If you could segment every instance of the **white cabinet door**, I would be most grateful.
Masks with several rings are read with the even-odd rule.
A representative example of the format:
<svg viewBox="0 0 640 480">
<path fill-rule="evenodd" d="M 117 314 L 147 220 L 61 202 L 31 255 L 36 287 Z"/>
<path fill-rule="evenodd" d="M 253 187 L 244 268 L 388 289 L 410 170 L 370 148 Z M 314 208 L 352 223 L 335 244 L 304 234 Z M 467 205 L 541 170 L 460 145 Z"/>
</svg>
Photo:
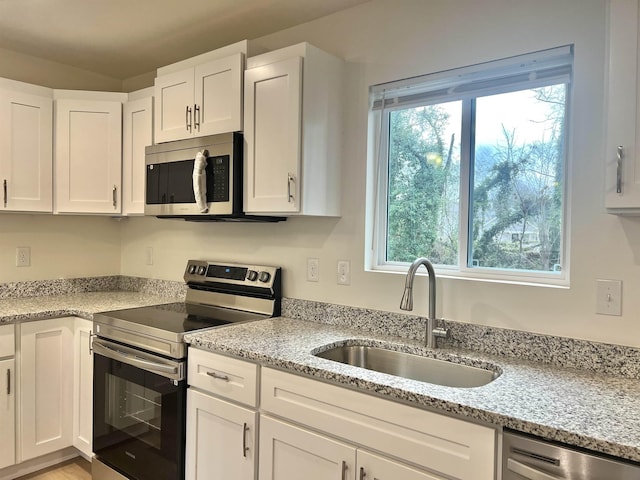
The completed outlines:
<svg viewBox="0 0 640 480">
<path fill-rule="evenodd" d="M 244 68 L 243 53 L 238 53 L 233 55 L 210 61 L 194 67 L 158 76 L 155 81 L 154 97 L 155 105 L 155 143 L 242 130 L 242 81 Z"/>
<path fill-rule="evenodd" d="M 342 135 L 343 81 L 343 61 L 306 43 L 302 43 L 249 58 L 245 75 L 245 180 L 244 211 L 253 214 L 274 214 L 318 216 L 340 216 Z"/>
<path fill-rule="evenodd" d="M 59 318 L 25 323 L 21 324 L 20 349 L 20 401 L 21 461 L 30 459 L 68 447 L 72 445 L 73 419 L 73 340 L 74 318 Z"/>
<path fill-rule="evenodd" d="M 2 181 L 3 201 L 0 205 L 0 210 L 14 211 L 52 212 L 52 208 L 53 122 L 53 98 L 8 90 L 0 90 L 0 164 L 0 183 Z"/>
<path fill-rule="evenodd" d="M 84 454 L 87 458 L 91 458 L 92 454 L 93 388 L 93 355 L 91 347 L 92 321 L 75 317 L 74 334 L 74 369 L 73 418 L 73 445 Z"/>
<path fill-rule="evenodd" d="M 155 105 L 154 119 L 155 133 L 155 142 L 158 143 L 192 137 L 193 127 L 194 72 L 192 68 L 161 76 L 155 79 L 154 97 Z"/>
<path fill-rule="evenodd" d="M 56 133 L 55 164 L 56 180 L 55 213 L 90 213 L 117 214 L 121 213 L 122 127 L 122 103 L 117 101 L 66 99 L 58 99 L 56 103 Z"/>
<path fill-rule="evenodd" d="M 607 110 L 607 125 L 605 159 L 606 166 L 605 187 L 605 205 L 611 213 L 640 213 L 640 169 L 639 132 L 637 95 L 639 83 L 638 72 L 638 0 L 609 0 L 609 9 L 608 34 L 609 38 L 607 88 L 606 106 Z"/>
<path fill-rule="evenodd" d="M 358 479 L 393 480 L 446 480 L 445 477 L 438 476 L 409 466 L 375 454 L 365 451 L 359 449 L 357 453 L 357 469 Z"/>
<path fill-rule="evenodd" d="M 123 177 L 122 181 L 123 189 L 122 194 L 123 200 L 123 215 L 144 215 L 145 175 L 145 147 L 153 144 L 153 98 L 149 97 L 125 103 L 123 107 Z"/>
<path fill-rule="evenodd" d="M 242 130 L 242 89 L 243 55 L 239 53 L 228 57 L 206 63 L 195 67 L 194 72 L 195 81 L 194 88 L 194 124 L 193 128 L 194 136 L 199 136 L 238 131 Z"/>
<path fill-rule="evenodd" d="M 355 462 L 356 452 L 354 447 L 332 439 L 262 415 L 260 419 L 260 480 L 355 480 L 356 476 Z"/>
<path fill-rule="evenodd" d="M 302 58 L 296 57 L 254 68 L 248 69 L 245 73 L 245 188 L 244 208 L 246 212 L 256 213 L 267 212 L 298 212 L 300 208 L 300 182 L 301 128 Z"/>
<path fill-rule="evenodd" d="M 251 480 L 255 479 L 256 453 L 256 412 L 207 395 L 190 388 L 187 393 L 187 432 L 186 455 L 186 478 L 192 480 L 230 479 L 237 480 Z"/>
<path fill-rule="evenodd" d="M 0 469 L 15 464 L 15 391 L 14 358 L 0 360 L 0 465 Z"/>
</svg>

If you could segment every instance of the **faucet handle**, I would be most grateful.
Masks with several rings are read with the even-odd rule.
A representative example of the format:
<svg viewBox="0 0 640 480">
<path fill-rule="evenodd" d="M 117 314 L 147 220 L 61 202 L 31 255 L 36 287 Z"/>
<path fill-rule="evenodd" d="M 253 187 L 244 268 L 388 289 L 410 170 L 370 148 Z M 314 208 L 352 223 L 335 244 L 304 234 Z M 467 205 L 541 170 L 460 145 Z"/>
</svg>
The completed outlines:
<svg viewBox="0 0 640 480">
<path fill-rule="evenodd" d="M 445 338 L 445 339 L 449 337 L 449 329 L 444 326 L 444 319 L 437 319 L 437 323 L 440 323 L 440 326 L 435 327 L 432 331 L 433 336 L 437 338 Z"/>
</svg>

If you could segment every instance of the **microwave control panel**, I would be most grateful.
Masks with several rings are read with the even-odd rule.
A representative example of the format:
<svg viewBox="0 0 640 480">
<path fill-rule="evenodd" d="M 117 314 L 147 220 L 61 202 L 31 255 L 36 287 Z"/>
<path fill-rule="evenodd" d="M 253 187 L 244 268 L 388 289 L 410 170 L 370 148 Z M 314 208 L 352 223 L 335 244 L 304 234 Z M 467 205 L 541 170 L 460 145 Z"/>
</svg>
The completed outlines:
<svg viewBox="0 0 640 480">
<path fill-rule="evenodd" d="M 230 158 L 228 154 L 223 156 L 209 157 L 207 160 L 207 166 L 206 170 L 207 176 L 207 202 L 224 202 L 229 201 L 230 179 L 230 174 L 229 170 Z"/>
</svg>

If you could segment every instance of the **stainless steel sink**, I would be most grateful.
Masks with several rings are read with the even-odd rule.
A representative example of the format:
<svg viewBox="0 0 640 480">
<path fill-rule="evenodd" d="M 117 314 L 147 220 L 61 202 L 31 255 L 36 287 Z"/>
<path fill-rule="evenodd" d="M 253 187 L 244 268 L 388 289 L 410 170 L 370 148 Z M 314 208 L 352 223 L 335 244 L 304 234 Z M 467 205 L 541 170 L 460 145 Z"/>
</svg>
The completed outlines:
<svg viewBox="0 0 640 480">
<path fill-rule="evenodd" d="M 370 370 L 424 382 L 445 386 L 463 388 L 469 388 L 483 386 L 493 381 L 499 376 L 498 372 L 490 370 L 433 358 L 376 347 L 360 345 L 345 345 L 328 349 L 315 354 L 318 357 Z"/>
</svg>

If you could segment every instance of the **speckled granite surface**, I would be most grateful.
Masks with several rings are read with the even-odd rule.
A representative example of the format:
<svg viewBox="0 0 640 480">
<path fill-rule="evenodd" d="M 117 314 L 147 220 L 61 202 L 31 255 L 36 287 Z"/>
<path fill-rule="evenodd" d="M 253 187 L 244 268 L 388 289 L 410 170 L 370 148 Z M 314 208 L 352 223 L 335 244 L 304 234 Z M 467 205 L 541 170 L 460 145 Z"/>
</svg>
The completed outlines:
<svg viewBox="0 0 640 480">
<path fill-rule="evenodd" d="M 470 351 L 463 351 L 464 358 L 460 359 L 461 350 L 443 349 L 430 352 L 417 341 L 309 321 L 282 317 L 186 335 L 186 340 L 195 346 L 285 369 L 420 406 L 530 433 L 549 439 L 640 462 L 640 380 L 591 372 Z M 362 369 L 315 357 L 313 353 L 328 345 L 338 345 L 348 342 L 388 345 L 398 350 L 431 355 L 460 362 L 489 366 L 502 372 L 496 380 L 485 386 L 465 389 L 446 387 L 414 381 Z"/>
<path fill-rule="evenodd" d="M 490 354 L 530 360 L 540 363 L 573 368 L 640 379 L 640 349 L 636 348 L 533 333 L 471 324 L 446 320 L 445 324 L 451 334 L 447 340 L 438 339 L 439 345 L 449 348 L 466 349 Z M 364 331 L 386 335 L 392 335 L 414 340 L 425 341 L 425 318 L 412 315 L 309 301 L 305 300 L 284 298 L 282 305 L 282 316 L 357 329 Z"/>
<path fill-rule="evenodd" d="M 183 299 L 186 293 L 186 287 L 184 282 L 168 281 L 125 276 L 105 276 L 103 277 L 93 277 L 66 279 L 43 280 L 8 283 L 0 283 L 0 299 L 65 295 L 92 292 L 126 291 L 151 294 L 166 297 L 172 297 Z"/>
<path fill-rule="evenodd" d="M 92 319 L 94 313 L 98 312 L 181 301 L 185 298 L 186 288 L 183 282 L 178 282 L 121 276 L 95 277 L 21 282 L 0 284 L 0 324 L 66 316 L 78 316 L 83 318 Z"/>
<path fill-rule="evenodd" d="M 0 300 L 0 324 L 24 321 L 67 316 L 78 316 L 82 318 L 92 319 L 94 313 L 105 311 L 168 303 L 178 300 L 174 298 L 138 292 L 113 291 L 115 292 L 90 292 L 65 295 L 55 295 L 36 297 L 8 298 Z"/>
</svg>

